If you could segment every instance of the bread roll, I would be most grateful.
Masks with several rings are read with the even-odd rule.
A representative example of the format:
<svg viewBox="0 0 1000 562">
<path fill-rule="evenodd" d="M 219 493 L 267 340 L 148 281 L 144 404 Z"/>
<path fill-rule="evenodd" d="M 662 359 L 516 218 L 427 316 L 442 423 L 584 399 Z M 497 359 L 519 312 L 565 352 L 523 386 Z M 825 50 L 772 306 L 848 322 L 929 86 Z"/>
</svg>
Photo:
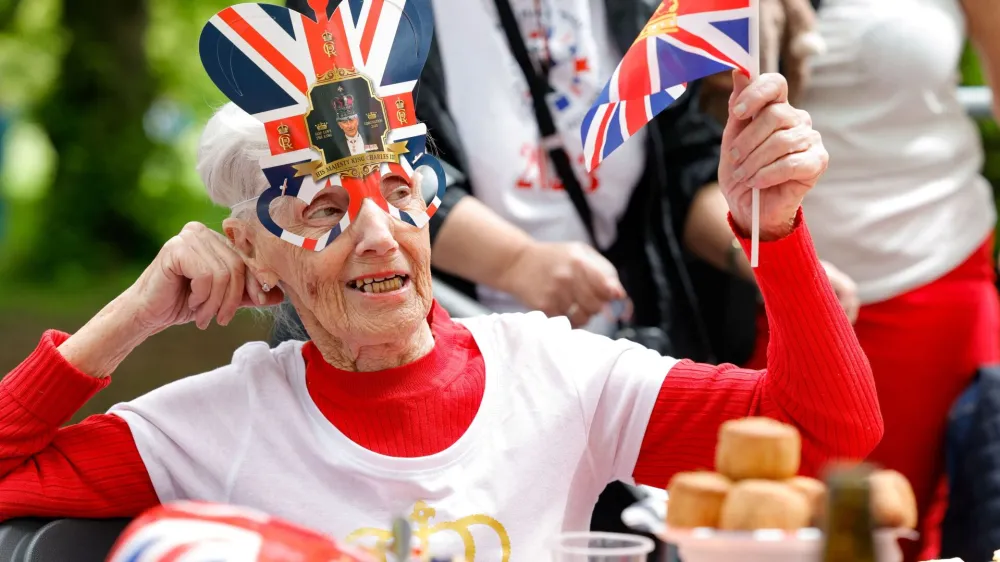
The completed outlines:
<svg viewBox="0 0 1000 562">
<path fill-rule="evenodd" d="M 914 493 L 908 480 L 899 472 L 891 470 L 877 470 L 870 475 L 872 512 L 874 521 L 877 526 L 882 527 L 915 529 L 917 524 L 917 507 Z"/>
<path fill-rule="evenodd" d="M 724 422 L 720 429 L 716 453 L 716 471 L 735 481 L 750 479 L 784 480 L 795 476 L 799 469 L 801 452 L 801 440 L 798 431 L 792 426 L 767 418 L 746 418 Z"/>
<path fill-rule="evenodd" d="M 708 472 L 677 473 L 671 480 L 668 487 L 669 500 L 666 521 L 669 526 L 677 528 L 717 527 L 722 504 L 731 488 L 731 482 L 722 475 Z"/>
<path fill-rule="evenodd" d="M 820 520 L 825 509 L 826 495 L 826 487 L 824 483 L 818 480 L 812 478 L 800 476 L 796 476 L 786 481 L 789 486 L 804 496 L 810 509 L 810 519 L 814 524 Z"/>
<path fill-rule="evenodd" d="M 810 521 L 810 508 L 805 496 L 788 485 L 783 483 L 763 480 L 744 480 L 734 485 L 723 504 L 719 525 L 722 530 L 739 530 L 746 531 L 762 529 L 773 529 L 794 530 L 808 526 Z"/>
</svg>

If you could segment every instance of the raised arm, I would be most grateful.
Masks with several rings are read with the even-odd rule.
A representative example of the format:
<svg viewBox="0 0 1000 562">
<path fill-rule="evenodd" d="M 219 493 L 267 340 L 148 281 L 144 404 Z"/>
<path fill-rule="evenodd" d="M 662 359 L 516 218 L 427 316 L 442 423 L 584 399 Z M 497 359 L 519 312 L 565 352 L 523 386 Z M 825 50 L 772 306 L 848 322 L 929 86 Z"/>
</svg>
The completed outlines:
<svg viewBox="0 0 1000 562">
<path fill-rule="evenodd" d="M 751 221 L 751 189 L 760 189 L 760 263 L 755 275 L 765 301 L 771 332 L 766 371 L 750 371 L 730 365 L 713 366 L 683 361 L 668 371 L 650 418 L 633 475 L 638 482 L 663 487 L 677 471 L 712 468 L 718 427 L 726 420 L 751 415 L 769 416 L 796 425 L 803 435 L 803 474 L 816 474 L 829 459 L 863 459 L 881 439 L 883 428 L 872 372 L 819 262 L 801 214 L 800 201 L 826 168 L 827 155 L 806 114 L 787 105 L 787 85 L 779 75 L 766 75 L 748 87 L 746 77 L 736 75 L 736 89 L 730 103 L 730 118 L 724 135 L 720 182 L 730 209 L 730 226 L 748 252 Z"/>
<path fill-rule="evenodd" d="M 61 428 L 86 401 L 110 382 L 110 375 L 124 358 L 148 337 L 172 325 L 194 321 L 204 329 L 215 316 L 221 325 L 229 322 L 239 306 L 276 304 L 282 300 L 279 289 L 263 295 L 257 278 L 219 235 L 198 224 L 190 224 L 166 245 L 138 281 L 71 336 L 55 331 L 46 332 L 34 353 L 0 381 L 0 519 L 28 516 L 57 517 L 102 517 L 131 516 L 157 503 L 157 497 L 126 422 L 114 415 L 95 415 L 79 424 Z"/>
</svg>

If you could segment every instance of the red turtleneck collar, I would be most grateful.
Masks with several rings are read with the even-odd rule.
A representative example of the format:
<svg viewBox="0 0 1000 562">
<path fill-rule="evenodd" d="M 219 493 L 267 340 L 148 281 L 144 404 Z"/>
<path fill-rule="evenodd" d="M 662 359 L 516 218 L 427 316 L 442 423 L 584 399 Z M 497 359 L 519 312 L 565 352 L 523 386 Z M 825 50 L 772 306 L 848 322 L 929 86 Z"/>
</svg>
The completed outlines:
<svg viewBox="0 0 1000 562">
<path fill-rule="evenodd" d="M 443 308 L 435 300 L 427 319 L 436 343 L 430 353 L 412 363 L 396 368 L 373 372 L 355 372 L 343 371 L 328 364 L 312 341 L 306 343 L 303 348 L 306 370 L 306 382 L 310 396 L 330 423 L 354 442 L 376 453 L 399 457 L 415 457 L 431 455 L 449 447 L 466 431 L 478 411 L 485 388 L 485 369 L 482 355 L 471 334 L 465 327 L 454 322 Z"/>
</svg>

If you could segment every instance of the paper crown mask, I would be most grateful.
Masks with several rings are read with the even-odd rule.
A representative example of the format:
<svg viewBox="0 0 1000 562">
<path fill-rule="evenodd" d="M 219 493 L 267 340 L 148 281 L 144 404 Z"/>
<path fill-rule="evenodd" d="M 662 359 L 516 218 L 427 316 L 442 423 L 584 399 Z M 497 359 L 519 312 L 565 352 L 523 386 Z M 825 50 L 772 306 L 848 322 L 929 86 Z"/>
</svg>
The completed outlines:
<svg viewBox="0 0 1000 562">
<path fill-rule="evenodd" d="M 413 91 L 427 57 L 433 32 L 433 15 L 429 0 L 344 0 L 332 11 L 327 0 L 308 0 L 316 19 L 284 7 L 252 3 L 235 5 L 216 14 L 203 29 L 200 40 L 201 61 L 212 81 L 231 101 L 264 124 L 271 153 L 259 161 L 270 186 L 257 200 L 257 215 L 267 229 L 284 240 L 310 250 L 322 250 L 356 219 L 366 197 L 395 218 L 423 228 L 439 206 L 446 184 L 444 170 L 433 156 L 426 154 L 426 126 L 415 119 Z M 281 197 L 294 197 L 307 205 L 328 188 L 342 189 L 349 200 L 344 217 L 320 236 L 308 236 L 280 226 L 272 215 L 271 203 Z M 416 172 L 423 176 L 424 205 L 395 207 L 384 192 L 383 178 L 394 174 L 410 181 Z"/>
</svg>

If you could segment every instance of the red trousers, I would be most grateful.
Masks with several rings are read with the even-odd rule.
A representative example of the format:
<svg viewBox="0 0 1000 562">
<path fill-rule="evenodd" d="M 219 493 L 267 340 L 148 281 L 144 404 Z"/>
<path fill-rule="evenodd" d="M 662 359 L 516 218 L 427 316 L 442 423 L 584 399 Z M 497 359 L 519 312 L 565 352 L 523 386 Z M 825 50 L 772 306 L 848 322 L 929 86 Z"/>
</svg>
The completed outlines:
<svg viewBox="0 0 1000 562">
<path fill-rule="evenodd" d="M 871 461 L 904 474 L 912 484 L 917 498 L 920 515 L 921 544 L 904 544 L 907 561 L 937 559 L 940 543 L 940 525 L 947 499 L 944 483 L 944 438 L 949 410 L 957 398 L 968 386 L 978 367 L 983 364 L 1000 362 L 1000 300 L 996 291 L 992 235 L 967 261 L 941 278 L 889 300 L 862 306 L 854 330 L 872 366 L 885 425 L 884 437 L 870 457 Z M 766 351 L 766 319 L 761 319 L 757 348 L 748 366 L 761 369 Z"/>
</svg>

